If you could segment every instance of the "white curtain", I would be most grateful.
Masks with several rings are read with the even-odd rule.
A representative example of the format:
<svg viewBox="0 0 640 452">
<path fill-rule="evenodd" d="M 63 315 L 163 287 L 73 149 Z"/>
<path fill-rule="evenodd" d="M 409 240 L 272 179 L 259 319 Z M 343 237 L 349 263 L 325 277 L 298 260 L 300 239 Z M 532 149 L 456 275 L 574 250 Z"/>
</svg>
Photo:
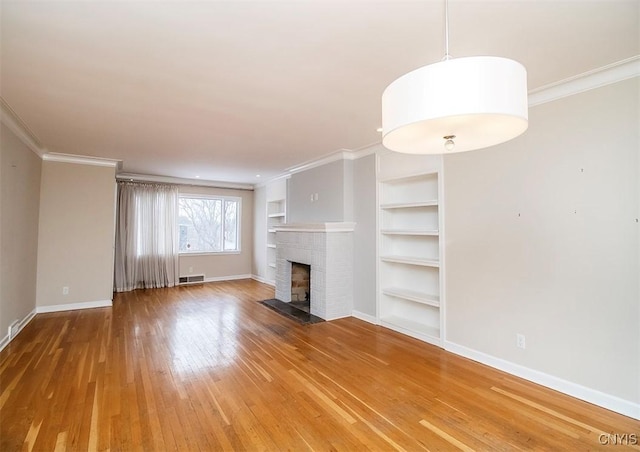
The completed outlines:
<svg viewBox="0 0 640 452">
<path fill-rule="evenodd" d="M 118 198 L 116 222 L 116 239 L 114 288 L 116 292 L 128 291 L 139 288 L 173 287 L 177 282 L 178 276 L 178 240 L 177 227 L 178 193 L 177 186 L 169 185 L 118 181 Z"/>
</svg>

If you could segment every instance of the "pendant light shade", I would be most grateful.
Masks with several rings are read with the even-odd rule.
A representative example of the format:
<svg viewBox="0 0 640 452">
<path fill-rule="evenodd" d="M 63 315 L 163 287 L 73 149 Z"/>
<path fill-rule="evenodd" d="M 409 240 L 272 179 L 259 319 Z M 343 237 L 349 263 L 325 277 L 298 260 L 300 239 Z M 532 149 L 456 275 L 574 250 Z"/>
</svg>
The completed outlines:
<svg viewBox="0 0 640 452">
<path fill-rule="evenodd" d="M 382 96 L 382 121 L 383 145 L 393 151 L 418 154 L 434 154 L 469 151 L 483 148 L 505 142 L 523 133 L 528 128 L 528 107 L 526 69 L 518 62 L 505 58 L 484 56 L 449 59 L 417 69 L 397 79 L 387 87 Z"/>
</svg>

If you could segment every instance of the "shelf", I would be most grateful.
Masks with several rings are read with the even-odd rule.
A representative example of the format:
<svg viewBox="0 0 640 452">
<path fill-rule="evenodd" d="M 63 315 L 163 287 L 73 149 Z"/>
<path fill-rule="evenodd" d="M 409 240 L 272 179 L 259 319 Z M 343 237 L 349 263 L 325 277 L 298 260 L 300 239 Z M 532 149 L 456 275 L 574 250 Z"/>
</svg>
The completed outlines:
<svg viewBox="0 0 640 452">
<path fill-rule="evenodd" d="M 395 287 L 389 287 L 381 289 L 383 294 L 419 303 L 439 308 L 440 305 L 439 296 L 411 290 Z"/>
<path fill-rule="evenodd" d="M 439 258 L 444 254 L 441 208 L 442 197 L 442 183 L 439 170 L 427 167 L 422 160 L 391 153 L 379 156 L 378 169 L 383 168 L 386 176 L 378 177 L 378 267 L 379 277 L 377 290 L 378 298 L 378 318 L 380 325 L 398 332 L 441 347 L 442 341 L 440 328 L 443 323 L 444 300 L 440 293 L 443 275 Z"/>
<path fill-rule="evenodd" d="M 276 268 L 276 263 L 270 263 L 269 262 L 268 267 L 272 268 Z"/>
<path fill-rule="evenodd" d="M 426 176 L 430 176 L 437 175 L 439 171 L 435 170 L 434 171 L 430 171 L 411 174 L 407 175 L 392 177 L 381 179 L 379 179 L 379 182 L 385 183 L 389 183 L 404 182 L 412 180 L 410 179 L 422 178 Z"/>
<path fill-rule="evenodd" d="M 390 328 L 409 335 L 432 342 L 439 343 L 440 339 L 440 331 L 438 327 L 429 326 L 417 321 L 397 316 L 387 316 L 381 318 L 381 324 Z"/>
<path fill-rule="evenodd" d="M 285 213 L 283 212 L 279 212 L 277 213 L 273 213 L 268 215 L 268 218 L 281 218 L 285 217 Z"/>
<path fill-rule="evenodd" d="M 434 267 L 439 267 L 439 261 L 435 259 L 428 259 L 411 257 L 407 256 L 388 255 L 386 256 L 380 256 L 380 261 L 388 262 L 404 264 L 421 266 Z"/>
<path fill-rule="evenodd" d="M 380 208 L 384 210 L 399 209 L 406 209 L 427 207 L 438 206 L 438 200 L 430 200 L 428 201 L 415 202 L 399 203 L 385 203 L 380 205 Z"/>
<path fill-rule="evenodd" d="M 394 235 L 417 236 L 438 236 L 440 231 L 434 230 L 412 230 L 390 229 L 382 229 L 380 232 L 385 235 Z"/>
<path fill-rule="evenodd" d="M 268 229 L 268 232 L 271 233 L 275 233 L 276 231 L 276 229 L 275 228 L 272 228 Z"/>
<path fill-rule="evenodd" d="M 276 244 L 267 244 L 267 248 L 271 248 L 275 249 L 276 248 Z"/>
</svg>

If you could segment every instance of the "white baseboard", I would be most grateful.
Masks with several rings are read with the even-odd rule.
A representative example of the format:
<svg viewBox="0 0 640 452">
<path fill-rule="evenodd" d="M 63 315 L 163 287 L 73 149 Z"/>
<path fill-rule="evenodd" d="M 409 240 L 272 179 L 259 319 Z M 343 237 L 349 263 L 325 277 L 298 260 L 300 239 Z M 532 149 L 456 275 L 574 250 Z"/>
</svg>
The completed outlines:
<svg viewBox="0 0 640 452">
<path fill-rule="evenodd" d="M 352 312 L 352 316 L 356 318 L 375 325 L 379 325 L 379 323 L 376 317 L 359 311 L 353 310 Z"/>
<path fill-rule="evenodd" d="M 235 275 L 216 277 L 209 277 L 204 279 L 204 282 L 217 282 L 234 280 L 247 279 L 251 279 L 253 275 L 247 274 L 244 274 L 240 275 Z"/>
<path fill-rule="evenodd" d="M 8 334 L 7 334 L 1 339 L 0 340 L 0 351 L 1 351 L 10 343 L 10 339 Z"/>
<path fill-rule="evenodd" d="M 21 320 L 20 320 L 17 332 L 15 338 L 30 321 L 35 317 L 36 313 L 36 309 L 34 309 Z M 0 352 L 14 339 L 9 337 L 8 332 L 0 341 Z"/>
<path fill-rule="evenodd" d="M 542 372 L 489 355 L 449 341 L 445 341 L 444 346 L 445 350 L 481 363 L 519 377 L 593 404 L 636 419 L 640 419 L 640 404 L 636 403 L 583 386 Z"/>
<path fill-rule="evenodd" d="M 47 313 L 74 310 L 95 308 L 110 307 L 112 306 L 112 300 L 100 300 L 98 301 L 84 302 L 65 304 L 46 306 L 39 306 L 35 309 L 37 313 Z"/>
<path fill-rule="evenodd" d="M 251 279 L 258 281 L 258 282 L 262 283 L 275 287 L 275 282 L 264 278 L 257 275 L 251 275 Z"/>
</svg>

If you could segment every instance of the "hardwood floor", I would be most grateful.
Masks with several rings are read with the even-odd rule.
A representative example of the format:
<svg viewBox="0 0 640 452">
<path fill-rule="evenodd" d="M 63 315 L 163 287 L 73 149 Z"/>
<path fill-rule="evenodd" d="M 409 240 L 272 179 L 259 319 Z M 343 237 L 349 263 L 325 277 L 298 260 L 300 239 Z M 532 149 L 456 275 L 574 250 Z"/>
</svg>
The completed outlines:
<svg viewBox="0 0 640 452">
<path fill-rule="evenodd" d="M 636 447 L 601 445 L 600 434 L 636 434 L 640 442 L 640 422 L 594 406 L 456 356 L 422 342 L 352 318 L 302 326 L 257 303 L 274 295 L 271 287 L 249 280 L 156 290 L 140 290 L 115 296 L 114 307 L 38 315 L 0 355 L 0 450 L 355 450 L 511 450 L 526 449 L 549 450 L 624 449 L 640 450 Z"/>
</svg>

